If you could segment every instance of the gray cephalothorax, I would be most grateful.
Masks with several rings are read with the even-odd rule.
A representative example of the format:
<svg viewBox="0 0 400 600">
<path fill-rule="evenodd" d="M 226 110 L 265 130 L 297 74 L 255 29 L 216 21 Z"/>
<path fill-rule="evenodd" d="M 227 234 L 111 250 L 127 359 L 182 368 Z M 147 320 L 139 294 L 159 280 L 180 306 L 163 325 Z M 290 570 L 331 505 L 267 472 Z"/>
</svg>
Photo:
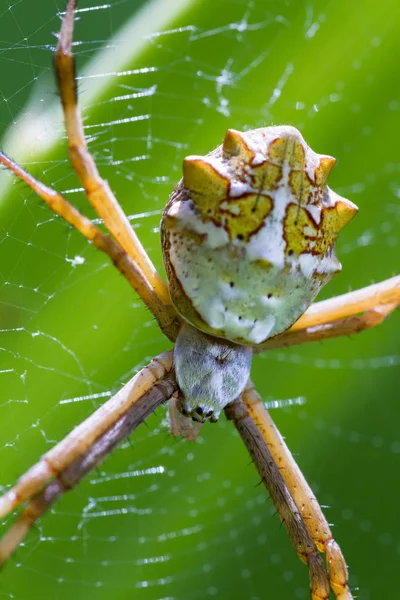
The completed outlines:
<svg viewBox="0 0 400 600">
<path fill-rule="evenodd" d="M 249 378 L 251 365 L 252 349 L 248 347 L 242 346 L 217 338 L 209 336 L 189 325 L 185 324 L 182 328 L 177 339 L 174 352 L 174 362 L 178 384 L 182 393 L 180 409 L 182 413 L 202 422 L 208 420 L 216 421 L 222 409 L 242 393 Z"/>
</svg>

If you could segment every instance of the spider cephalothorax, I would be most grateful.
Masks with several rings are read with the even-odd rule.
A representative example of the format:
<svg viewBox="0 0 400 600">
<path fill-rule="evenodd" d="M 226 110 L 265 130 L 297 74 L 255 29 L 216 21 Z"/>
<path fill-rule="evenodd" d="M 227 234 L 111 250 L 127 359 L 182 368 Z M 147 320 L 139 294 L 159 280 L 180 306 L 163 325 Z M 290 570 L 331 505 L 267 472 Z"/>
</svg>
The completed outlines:
<svg viewBox="0 0 400 600">
<path fill-rule="evenodd" d="M 177 338 L 174 350 L 174 363 L 178 384 L 183 396 L 177 406 L 184 415 L 191 416 L 194 421 L 203 422 L 209 420 L 213 422 L 217 421 L 222 409 L 242 393 L 250 375 L 252 352 L 250 347 L 236 344 L 219 338 L 214 338 L 189 325 L 184 325 Z"/>
<path fill-rule="evenodd" d="M 262 128 L 246 132 L 227 130 L 223 145 L 206 156 L 189 156 L 184 161 L 183 178 L 174 191 L 163 214 L 162 237 L 164 256 L 172 302 L 184 319 L 205 333 L 239 344 L 254 346 L 288 329 L 307 309 L 319 291 L 341 267 L 335 253 L 335 242 L 338 233 L 356 213 L 357 207 L 350 201 L 339 196 L 326 185 L 327 178 L 335 163 L 335 158 L 313 152 L 296 128 L 288 126 Z M 189 345 L 180 338 L 189 336 L 192 344 L 197 335 L 186 328 L 178 338 L 176 368 L 179 384 L 193 410 L 190 414 L 197 419 L 212 410 L 213 418 L 243 390 L 249 376 L 250 364 L 239 384 L 228 387 L 232 394 L 225 393 L 220 402 L 213 390 L 210 362 L 214 364 L 215 359 L 200 352 L 196 371 L 188 367 L 193 358 L 179 348 Z M 217 368 L 216 378 L 223 382 L 233 378 L 238 383 L 237 373 L 230 372 L 235 361 Z M 195 372 L 197 379 L 189 390 L 184 373 Z M 201 390 L 196 401 L 196 389 Z M 216 347 L 212 352 L 217 355 L 219 351 Z M 218 348 L 224 346 L 220 338 Z"/>
</svg>

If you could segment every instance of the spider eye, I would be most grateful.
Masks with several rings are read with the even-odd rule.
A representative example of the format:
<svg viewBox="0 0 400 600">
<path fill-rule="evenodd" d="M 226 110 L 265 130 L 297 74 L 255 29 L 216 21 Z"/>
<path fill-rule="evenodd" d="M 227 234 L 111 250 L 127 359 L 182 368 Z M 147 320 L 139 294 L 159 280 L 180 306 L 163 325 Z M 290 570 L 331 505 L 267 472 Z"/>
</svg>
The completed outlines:
<svg viewBox="0 0 400 600">
<path fill-rule="evenodd" d="M 206 413 L 206 410 L 201 406 L 196 406 L 198 407 L 194 408 L 191 414 L 192 418 L 192 420 L 196 422 L 200 422 L 204 423 L 205 421 L 209 419 L 213 422 L 214 422 L 218 419 L 215 417 L 213 419 L 214 411 L 209 409 Z"/>
</svg>

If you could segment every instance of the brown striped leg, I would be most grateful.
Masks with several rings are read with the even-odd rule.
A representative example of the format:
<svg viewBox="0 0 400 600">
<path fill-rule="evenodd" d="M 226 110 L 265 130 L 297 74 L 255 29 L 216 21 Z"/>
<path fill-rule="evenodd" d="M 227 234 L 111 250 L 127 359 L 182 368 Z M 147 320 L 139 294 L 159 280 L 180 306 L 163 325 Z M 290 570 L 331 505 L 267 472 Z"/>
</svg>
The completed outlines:
<svg viewBox="0 0 400 600">
<path fill-rule="evenodd" d="M 360 315 L 354 315 L 335 321 L 314 326 L 309 326 L 303 329 L 294 330 L 290 330 L 265 342 L 259 347 L 254 348 L 254 353 L 259 353 L 268 350 L 281 348 L 303 344 L 318 341 L 322 341 L 338 337 L 346 336 L 350 336 L 365 330 L 379 326 L 398 306 L 397 302 L 392 304 L 384 305 L 377 308 L 371 309 Z"/>
<path fill-rule="evenodd" d="M 326 571 L 323 562 L 310 533 L 286 483 L 257 425 L 251 416 L 248 409 L 240 398 L 225 408 L 225 415 L 232 420 L 249 452 L 264 484 L 268 491 L 300 559 L 308 565 L 310 577 L 311 596 L 312 600 L 327 600 L 329 596 L 329 585 Z"/>
<path fill-rule="evenodd" d="M 396 304 L 399 305 L 400 301 L 400 275 L 398 275 L 378 283 L 320 302 L 314 303 L 292 327 L 292 331 L 324 324 L 386 305 Z"/>
<path fill-rule="evenodd" d="M 16 485 L 0 497 L 0 519 L 14 510 L 22 503 L 29 500 L 39 492 L 54 478 L 58 478 L 71 464 L 84 458 L 91 450 L 92 446 L 122 418 L 132 407 L 136 406 L 142 397 L 150 392 L 156 383 L 166 377 L 172 368 L 172 350 L 161 354 L 153 360 L 136 375 L 115 395 L 101 406 L 87 419 L 74 429 L 60 442 L 48 452 L 20 478 Z"/>
<path fill-rule="evenodd" d="M 327 300 L 313 304 L 304 314 L 289 330 L 266 341 L 254 348 L 255 354 L 267 350 L 316 341 L 357 333 L 363 330 L 377 326 L 392 312 L 400 305 L 400 276 L 396 276 L 376 284 Z"/>
<path fill-rule="evenodd" d="M 127 409 L 109 429 L 105 432 L 77 458 L 57 474 L 54 479 L 45 485 L 43 490 L 33 495 L 19 516 L 15 524 L 11 527 L 0 541 L 0 566 L 4 564 L 27 534 L 33 525 L 50 507 L 60 496 L 74 487 L 91 471 L 104 461 L 114 448 L 130 435 L 157 407 L 169 398 L 176 388 L 175 373 L 169 372 L 153 386 L 150 390 Z"/>
<path fill-rule="evenodd" d="M 77 101 L 77 89 L 75 77 L 75 63 L 71 48 L 73 35 L 76 0 L 69 0 L 58 38 L 58 42 L 54 58 L 54 63 L 61 102 L 63 108 L 69 148 L 70 160 L 84 188 L 87 198 L 110 232 L 143 273 L 149 284 L 173 316 L 174 312 L 166 285 L 151 262 L 107 182 L 101 178 L 95 162 L 88 149 L 84 134 L 82 120 Z"/>
<path fill-rule="evenodd" d="M 300 470 L 286 444 L 253 386 L 250 381 L 243 394 L 243 401 L 250 415 L 268 448 L 274 461 L 283 477 L 285 482 L 317 548 L 326 555 L 330 586 L 338 600 L 351 600 L 353 597 L 348 586 L 348 578 L 347 567 L 342 553 L 333 536 L 316 498 Z"/>
<path fill-rule="evenodd" d="M 23 181 L 37 194 L 41 197 L 52 210 L 63 218 L 74 227 L 100 250 L 108 255 L 116 267 L 132 286 L 155 317 L 161 329 L 169 339 L 175 340 L 180 327 L 179 318 L 172 315 L 168 307 L 162 301 L 135 262 L 115 240 L 95 226 L 90 220 L 83 215 L 60 194 L 37 180 L 4 154 L 0 151 L 0 163 L 13 172 L 17 177 Z"/>
</svg>

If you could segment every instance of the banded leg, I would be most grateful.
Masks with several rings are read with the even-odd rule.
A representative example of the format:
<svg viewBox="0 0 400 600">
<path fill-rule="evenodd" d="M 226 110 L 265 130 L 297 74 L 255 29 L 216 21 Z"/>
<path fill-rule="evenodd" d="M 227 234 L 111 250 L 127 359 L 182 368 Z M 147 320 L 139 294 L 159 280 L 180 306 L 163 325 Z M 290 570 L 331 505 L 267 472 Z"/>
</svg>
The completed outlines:
<svg viewBox="0 0 400 600">
<path fill-rule="evenodd" d="M 0 499 L 0 519 L 36 494 L 52 479 L 57 477 L 75 461 L 86 456 L 94 443 L 121 419 L 131 407 L 135 406 L 141 398 L 151 390 L 156 383 L 167 375 L 172 370 L 172 350 L 161 354 L 153 360 L 136 375 L 115 395 L 100 407 L 87 419 L 74 429 L 60 442 L 48 452 L 20 478 L 16 485 L 3 495 Z"/>
<path fill-rule="evenodd" d="M 107 182 L 101 178 L 95 162 L 88 149 L 85 138 L 81 115 L 78 107 L 76 82 L 75 77 L 75 61 L 71 49 L 74 25 L 74 17 L 77 0 L 69 0 L 58 38 L 58 42 L 54 58 L 54 63 L 58 87 L 63 110 L 68 141 L 70 160 L 84 188 L 87 198 L 110 232 L 136 264 L 143 273 L 149 284 L 173 316 L 173 310 L 166 285 L 159 275 L 146 253 Z"/>
<path fill-rule="evenodd" d="M 400 305 L 400 275 L 355 291 L 323 301 L 314 303 L 304 314 L 289 330 L 266 341 L 254 348 L 254 352 L 258 353 L 268 350 L 336 337 L 353 334 L 378 325 L 392 312 Z"/>
<path fill-rule="evenodd" d="M 104 461 L 106 457 L 144 421 L 154 410 L 171 396 L 176 388 L 175 373 L 169 372 L 153 386 L 151 390 L 130 407 L 113 425 L 88 448 L 84 455 L 79 457 L 56 475 L 55 479 L 46 485 L 44 489 L 32 497 L 14 524 L 0 541 L 0 566 L 5 562 L 29 531 L 32 526 L 49 508 L 59 497 L 74 487 L 91 471 Z"/>
<path fill-rule="evenodd" d="M 400 301 L 400 275 L 398 275 L 378 283 L 323 301 L 315 303 L 304 313 L 292 327 L 290 331 L 294 331 L 327 323 L 386 305 L 399 305 Z"/>
<path fill-rule="evenodd" d="M 289 490 L 300 512 L 318 550 L 326 554 L 326 560 L 331 588 L 338 600 L 351 600 L 353 597 L 348 586 L 348 576 L 347 567 L 342 553 L 333 536 L 316 498 L 299 468 L 286 444 L 253 386 L 250 381 L 243 394 L 243 401 L 260 434 L 267 445 L 275 463 L 278 467 Z"/>
<path fill-rule="evenodd" d="M 248 450 L 259 473 L 266 487 L 299 557 L 302 561 L 308 565 L 310 576 L 311 600 L 329 600 L 329 585 L 326 571 L 321 557 L 306 525 L 302 513 L 296 504 L 270 449 L 260 432 L 248 409 L 240 398 L 225 408 L 226 417 L 232 420 Z"/>
<path fill-rule="evenodd" d="M 166 306 L 159 297 L 149 283 L 138 266 L 116 241 L 96 227 L 90 220 L 83 215 L 60 194 L 37 180 L 4 154 L 0 151 L 0 163 L 10 170 L 44 200 L 49 207 L 68 222 L 99 249 L 108 255 L 116 267 L 132 286 L 155 317 L 165 335 L 171 340 L 175 340 L 180 327 L 179 318 L 170 314 Z"/>
<path fill-rule="evenodd" d="M 325 323 L 320 325 L 305 327 L 304 329 L 290 330 L 267 341 L 262 344 L 262 349 L 254 348 L 256 354 L 263 351 L 298 345 L 318 341 L 322 341 L 337 337 L 350 336 L 365 330 L 378 326 L 398 307 L 397 303 L 394 304 L 384 305 L 367 311 L 361 315 L 354 315 L 329 323 Z"/>
</svg>

